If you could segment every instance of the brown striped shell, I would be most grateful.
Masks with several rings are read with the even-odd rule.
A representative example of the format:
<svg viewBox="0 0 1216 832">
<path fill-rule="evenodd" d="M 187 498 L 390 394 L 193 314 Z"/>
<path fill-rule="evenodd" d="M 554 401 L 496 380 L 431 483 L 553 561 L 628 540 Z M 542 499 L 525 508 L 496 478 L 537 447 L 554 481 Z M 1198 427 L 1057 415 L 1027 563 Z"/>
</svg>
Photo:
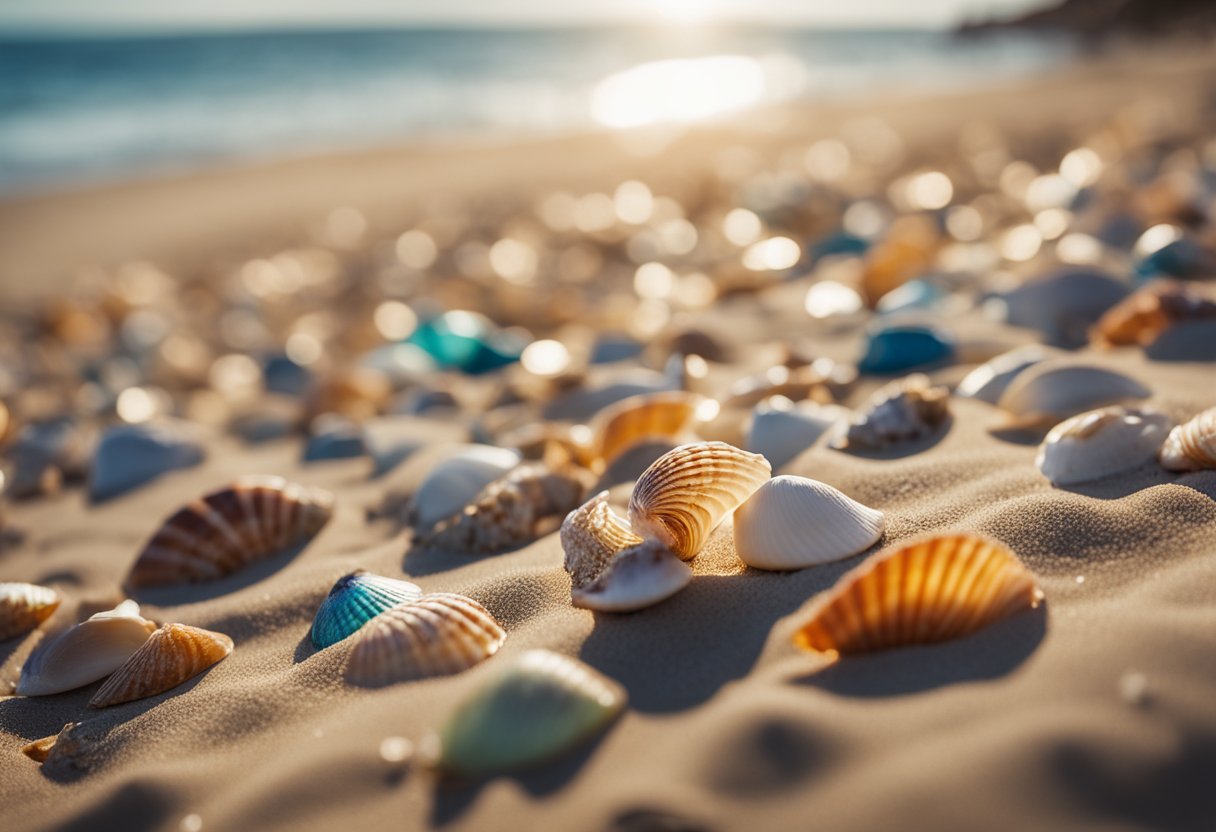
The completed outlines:
<svg viewBox="0 0 1216 832">
<path fill-rule="evenodd" d="M 145 698 L 167 691 L 192 678 L 228 656 L 234 648 L 232 639 L 223 634 L 181 624 L 171 623 L 163 626 L 151 635 L 141 648 L 107 679 L 89 702 L 92 707 L 101 708 Z"/>
<path fill-rule="evenodd" d="M 615 513 L 608 503 L 608 491 L 602 491 L 566 516 L 560 530 L 560 538 L 564 553 L 564 567 L 570 575 L 574 587 L 579 588 L 595 580 L 622 550 L 639 543 L 643 540 L 631 531 L 626 521 Z"/>
<path fill-rule="evenodd" d="M 270 476 L 244 477 L 229 486 L 192 501 L 172 515 L 151 538 L 132 567 L 126 583 L 131 588 L 209 581 L 231 574 L 255 561 L 282 551 L 315 535 L 332 516 L 334 498 L 327 492 Z"/>
<path fill-rule="evenodd" d="M 0 583 L 0 642 L 32 631 L 53 614 L 63 600 L 58 592 L 49 588 L 26 583 Z"/>
<path fill-rule="evenodd" d="M 474 600 L 458 594 L 436 593 L 390 608 L 370 620 L 357 634 L 346 670 L 347 679 L 354 684 L 371 687 L 462 672 L 493 655 L 505 641 L 506 633 L 486 609 Z"/>
<path fill-rule="evenodd" d="M 675 443 L 691 438 L 690 429 L 695 422 L 698 408 L 705 400 L 697 394 L 679 391 L 645 394 L 624 399 L 604 409 L 593 419 L 591 426 L 594 436 L 594 446 L 602 465 L 606 467 L 632 447 L 645 442 L 657 440 L 669 440 Z"/>
<path fill-rule="evenodd" d="M 1172 280 L 1157 280 L 1129 296 L 1106 312 L 1097 323 L 1091 334 L 1092 340 L 1101 346 L 1149 346 L 1168 328 L 1184 321 L 1216 319 L 1216 301 L 1204 294 L 1194 285 Z"/>
<path fill-rule="evenodd" d="M 1009 548 L 998 542 L 972 535 L 958 534 L 934 537 L 890 548 L 842 577 L 794 635 L 794 643 L 803 649 L 828 653 L 855 654 L 908 645 L 933 643 L 965 636 L 1018 611 L 1036 607 L 1043 598 L 1031 572 L 1025 568 Z"/>
<path fill-rule="evenodd" d="M 722 442 L 701 442 L 678 447 L 659 458 L 638 479 L 629 503 L 629 520 L 634 532 L 644 538 L 653 538 L 662 542 L 683 560 L 691 559 L 699 552 L 715 527 L 770 477 L 771 467 L 763 456 L 752 454 Z"/>
<path fill-rule="evenodd" d="M 1164 468 L 1174 471 L 1196 471 L 1206 469 L 1216 469 L 1216 406 L 1200 413 L 1186 423 L 1176 426 L 1169 434 L 1160 450 L 1159 459 Z"/>
</svg>

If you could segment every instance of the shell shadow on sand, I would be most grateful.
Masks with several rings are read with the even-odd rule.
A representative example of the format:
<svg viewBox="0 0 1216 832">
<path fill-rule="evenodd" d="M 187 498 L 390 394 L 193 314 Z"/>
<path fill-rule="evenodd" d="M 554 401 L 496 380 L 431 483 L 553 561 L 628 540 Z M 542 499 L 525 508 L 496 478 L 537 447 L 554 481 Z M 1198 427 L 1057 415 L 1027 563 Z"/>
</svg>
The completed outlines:
<svg viewBox="0 0 1216 832">
<path fill-rule="evenodd" d="M 239 591 L 270 577 L 289 564 L 313 542 L 308 540 L 270 556 L 256 560 L 232 574 L 208 581 L 170 585 L 127 588 L 131 597 L 140 602 L 162 607 L 194 603 Z"/>
</svg>

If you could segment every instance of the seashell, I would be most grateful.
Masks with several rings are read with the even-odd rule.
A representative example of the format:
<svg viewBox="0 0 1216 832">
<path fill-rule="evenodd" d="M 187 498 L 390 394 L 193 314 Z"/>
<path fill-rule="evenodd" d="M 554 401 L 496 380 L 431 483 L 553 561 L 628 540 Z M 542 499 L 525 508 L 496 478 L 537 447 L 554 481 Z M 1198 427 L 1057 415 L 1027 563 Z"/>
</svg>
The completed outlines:
<svg viewBox="0 0 1216 832">
<path fill-rule="evenodd" d="M 101 708 L 149 697 L 169 690 L 194 677 L 231 654 L 234 647 L 232 639 L 226 635 L 199 628 L 174 623 L 170 623 L 153 632 L 142 646 L 117 670 L 104 683 L 89 702 L 90 707 Z"/>
<path fill-rule="evenodd" d="M 497 330 L 492 321 L 480 314 L 462 310 L 453 310 L 421 323 L 408 338 L 407 343 L 415 345 L 429 355 L 441 369 L 457 369 L 467 374 L 476 375 L 487 373 L 518 361 L 524 345 L 508 333 Z"/>
<path fill-rule="evenodd" d="M 613 373 L 610 378 L 598 383 L 560 395 L 545 406 L 541 415 L 547 420 L 585 421 L 614 403 L 636 396 L 659 392 L 671 391 L 675 389 L 672 379 L 656 371 L 635 369 L 625 372 Z"/>
<path fill-rule="evenodd" d="M 1155 458 L 1169 430 L 1170 420 L 1166 415 L 1154 411 L 1113 406 L 1074 416 L 1055 426 L 1040 445 L 1036 458 L 1036 467 L 1054 486 L 1088 482 L 1133 469 Z"/>
<path fill-rule="evenodd" d="M 1005 321 L 1011 325 L 1038 330 L 1052 343 L 1062 346 L 1078 346 L 1086 343 L 1088 329 L 1109 309 L 1127 297 L 1131 290 L 1127 284 L 1099 271 L 1088 269 L 1070 269 L 1057 272 L 1032 280 L 1000 296 L 1005 308 Z"/>
<path fill-rule="evenodd" d="M 390 608 L 370 620 L 360 631 L 352 649 L 345 675 L 352 684 L 371 687 L 462 672 L 495 654 L 505 640 L 506 633 L 485 608 L 472 599 L 456 594 L 436 593 Z"/>
<path fill-rule="evenodd" d="M 762 401 L 778 394 L 796 402 L 808 398 L 827 403 L 832 401 L 831 385 L 842 386 L 852 381 L 844 369 L 828 360 L 822 359 L 809 365 L 793 369 L 779 365 L 770 368 L 762 374 L 744 377 L 735 381 L 730 387 L 726 398 L 722 405 L 723 410 L 753 407 Z"/>
<path fill-rule="evenodd" d="M 837 436 L 831 442 L 832 447 L 840 449 L 881 449 L 887 446 L 928 436 L 943 425 L 949 417 L 949 393 L 946 387 L 932 387 L 927 376 L 919 373 L 889 383 L 875 392 L 859 413 L 854 416 L 844 433 Z"/>
<path fill-rule="evenodd" d="M 385 344 L 366 353 L 360 357 L 358 363 L 360 368 L 372 370 L 380 374 L 389 381 L 392 388 L 398 390 L 424 382 L 433 377 L 437 368 L 436 362 L 424 350 L 412 344 L 396 342 Z"/>
<path fill-rule="evenodd" d="M 307 413 L 310 419 L 323 414 L 334 414 L 358 422 L 366 421 L 384 409 L 392 393 L 392 386 L 387 376 L 378 370 L 365 367 L 351 367 L 318 380 L 311 389 L 306 404 Z"/>
<path fill-rule="evenodd" d="M 990 360 L 968 373 L 955 390 L 955 394 L 961 397 L 977 399 L 995 405 L 1014 378 L 1028 368 L 1050 357 L 1051 353 L 1043 347 L 1036 345 L 1030 345 L 1009 351 Z"/>
<path fill-rule="evenodd" d="M 630 529 L 626 521 L 618 516 L 608 504 L 608 491 L 602 491 L 566 516 L 560 529 L 560 539 L 564 553 L 564 568 L 570 574 L 574 588 L 583 587 L 598 578 L 621 551 L 642 542 Z"/>
<path fill-rule="evenodd" d="M 23 425 L 5 452 L 14 464 L 7 480 L 7 493 L 18 499 L 56 492 L 65 477 L 82 473 L 87 461 L 87 442 L 80 428 L 71 418 L 60 418 Z"/>
<path fill-rule="evenodd" d="M 1149 346 L 1166 330 L 1179 323 L 1202 320 L 1216 320 L 1216 301 L 1201 292 L 1197 287 L 1172 280 L 1157 280 L 1128 297 L 1105 313 L 1091 332 L 1091 341 L 1102 346 Z"/>
<path fill-rule="evenodd" d="M 295 361 L 285 354 L 278 354 L 269 357 L 263 362 L 262 371 L 263 388 L 265 392 L 294 397 L 304 397 L 313 383 L 313 372 L 306 366 Z"/>
<path fill-rule="evenodd" d="M 897 313 L 930 310 L 942 304 L 949 295 L 945 289 L 935 283 L 922 279 L 914 279 L 885 294 L 875 306 L 875 311 L 881 315 L 893 315 Z"/>
<path fill-rule="evenodd" d="M 776 396 L 756 406 L 746 430 L 746 446 L 748 450 L 763 455 L 775 470 L 779 470 L 816 442 L 820 436 L 849 418 L 849 410 L 838 405 L 824 405 L 809 401 L 794 403 L 784 397 Z"/>
<path fill-rule="evenodd" d="M 103 432 L 93 458 L 89 484 L 89 494 L 92 501 L 106 500 L 144 484 L 170 471 L 190 467 L 201 463 L 206 453 L 199 429 L 191 423 L 175 420 L 162 420 L 155 422 L 114 426 Z"/>
<path fill-rule="evenodd" d="M 656 604 L 672 596 L 688 585 L 692 578 L 692 570 L 663 544 L 655 540 L 646 540 L 617 553 L 602 572 L 591 582 L 572 588 L 571 595 L 573 606 L 601 612 L 625 612 L 639 610 Z"/>
<path fill-rule="evenodd" d="M 688 438 L 696 419 L 698 409 L 706 400 L 700 395 L 679 391 L 648 394 L 629 398 L 612 405 L 600 412 L 591 423 L 596 453 L 605 467 L 633 446 L 653 440 L 671 440 L 675 445 Z"/>
<path fill-rule="evenodd" d="M 335 583 L 315 614 L 311 632 L 312 643 L 320 650 L 346 639 L 370 620 L 391 607 L 418 600 L 422 595 L 422 590 L 413 583 L 372 574 L 361 569 L 339 578 Z"/>
<path fill-rule="evenodd" d="M 440 521 L 450 517 L 472 502 L 483 489 L 519 464 L 520 456 L 517 451 L 485 445 L 470 445 L 437 465 L 420 484 L 412 503 L 413 519 L 417 529 L 428 530 Z"/>
<path fill-rule="evenodd" d="M 1016 377 L 998 400 L 998 406 L 1009 414 L 1008 427 L 1036 427 L 1057 423 L 1070 416 L 1099 407 L 1133 399 L 1147 398 L 1152 392 L 1135 380 L 1120 373 L 1088 365 L 1052 361 L 1041 363 Z"/>
<path fill-rule="evenodd" d="M 377 477 L 387 473 L 411 458 L 424 448 L 442 442 L 460 443 L 467 440 L 467 428 L 459 418 L 443 419 L 422 418 L 399 414 L 371 419 L 362 426 L 362 438 L 366 451 L 373 461 L 372 476 Z"/>
<path fill-rule="evenodd" d="M 598 453 L 592 446 L 592 432 L 587 426 L 540 422 L 533 422 L 511 430 L 497 437 L 502 444 L 517 449 L 525 459 L 544 461 L 552 467 L 568 464 L 576 464 L 589 468 L 597 464 Z"/>
<path fill-rule="evenodd" d="M 778 476 L 766 482 L 736 510 L 733 529 L 736 551 L 742 561 L 752 567 L 770 570 L 790 570 L 837 561 L 857 554 L 867 549 L 881 538 L 885 523 L 883 513 L 859 503 L 833 487 L 812 479 L 794 476 Z"/>
<path fill-rule="evenodd" d="M 1211 408 L 1200 413 L 1190 420 L 1172 429 L 1160 450 L 1159 459 L 1164 468 L 1174 471 L 1194 471 L 1206 469 L 1216 469 L 1216 408 Z"/>
<path fill-rule="evenodd" d="M 448 773 L 470 777 L 479 777 L 539 764 L 569 751 L 601 732 L 624 708 L 628 697 L 623 687 L 582 662 L 547 650 L 530 650 L 455 709 L 430 745 L 437 746 L 434 766 Z"/>
<path fill-rule="evenodd" d="M 51 616 L 59 606 L 62 600 L 61 595 L 54 589 L 26 583 L 0 583 L 0 642 L 25 634 L 34 629 Z"/>
<path fill-rule="evenodd" d="M 363 432 L 359 426 L 345 417 L 334 414 L 324 414 L 313 420 L 312 431 L 306 442 L 302 459 L 306 462 L 355 458 L 364 455 L 365 451 Z"/>
<path fill-rule="evenodd" d="M 899 646 L 934 643 L 968 635 L 1021 610 L 1037 607 L 1043 597 L 1031 572 L 1024 567 L 1010 549 L 998 542 L 967 534 L 953 534 L 900 544 L 881 553 L 842 577 L 837 585 L 818 603 L 794 636 L 794 643 L 803 649 L 844 655 L 881 650 Z"/>
<path fill-rule="evenodd" d="M 537 539 L 542 521 L 565 515 L 580 504 L 591 485 L 591 471 L 572 465 L 554 469 L 542 463 L 528 463 L 519 466 L 505 476 L 485 487 L 474 500 L 459 513 L 440 523 L 420 541 L 425 545 L 468 554 L 492 554 L 523 545 Z"/>
<path fill-rule="evenodd" d="M 58 734 L 36 740 L 22 747 L 21 752 L 38 763 L 46 763 L 57 745 L 59 740 L 67 735 L 81 723 L 66 723 Z"/>
<path fill-rule="evenodd" d="M 954 355 L 956 348 L 953 338 L 947 333 L 934 327 L 919 325 L 888 325 L 870 333 L 867 340 L 864 356 L 858 363 L 858 370 L 865 373 L 884 374 L 897 373 L 941 361 Z"/>
<path fill-rule="evenodd" d="M 24 754 L 42 765 L 43 772 L 54 777 L 65 777 L 77 774 L 89 768 L 96 744 L 81 735 L 82 723 L 67 723 L 57 735 L 48 736 L 30 743 L 21 749 Z"/>
<path fill-rule="evenodd" d="M 23 696 L 51 695 L 78 688 L 104 678 L 124 664 L 147 640 L 156 627 L 154 623 L 140 616 L 139 605 L 129 599 L 111 610 L 98 613 L 41 644 L 29 657 L 23 667 L 16 688 L 17 694 Z"/>
<path fill-rule="evenodd" d="M 275 476 L 252 476 L 239 479 L 231 485 L 192 501 L 172 515 L 150 539 L 132 567 L 126 585 L 133 588 L 214 580 L 233 573 L 255 561 L 283 551 L 312 537 L 329 521 L 333 511 L 333 496 L 325 491 L 296 484 Z"/>
</svg>

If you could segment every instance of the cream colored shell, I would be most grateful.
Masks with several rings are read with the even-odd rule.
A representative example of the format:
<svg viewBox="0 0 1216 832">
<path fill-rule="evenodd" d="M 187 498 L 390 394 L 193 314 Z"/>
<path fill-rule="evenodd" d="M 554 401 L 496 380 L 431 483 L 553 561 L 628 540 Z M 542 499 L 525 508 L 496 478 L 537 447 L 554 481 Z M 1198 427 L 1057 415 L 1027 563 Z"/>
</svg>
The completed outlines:
<svg viewBox="0 0 1216 832">
<path fill-rule="evenodd" d="M 1160 461 L 1164 468 L 1175 471 L 1194 471 L 1206 469 L 1216 469 L 1216 406 L 1200 413 L 1190 420 L 1174 428 L 1167 437 L 1160 451 Z"/>
<path fill-rule="evenodd" d="M 1055 426 L 1040 445 L 1036 458 L 1036 465 L 1042 474 L 1056 486 L 1089 482 L 1139 467 L 1155 458 L 1169 430 L 1171 420 L 1163 414 L 1152 410 L 1112 406 L 1077 415 Z"/>
</svg>

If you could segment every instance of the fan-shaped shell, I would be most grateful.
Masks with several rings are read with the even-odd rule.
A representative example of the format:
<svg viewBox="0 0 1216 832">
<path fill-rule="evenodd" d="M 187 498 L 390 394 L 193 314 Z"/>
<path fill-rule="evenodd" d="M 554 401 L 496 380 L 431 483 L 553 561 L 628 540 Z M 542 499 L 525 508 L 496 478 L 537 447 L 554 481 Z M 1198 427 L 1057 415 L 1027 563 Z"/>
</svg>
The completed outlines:
<svg viewBox="0 0 1216 832">
<path fill-rule="evenodd" d="M 98 444 L 91 467 L 89 487 L 90 498 L 95 501 L 111 498 L 152 480 L 170 471 L 200 464 L 206 454 L 200 430 L 191 423 L 173 420 L 115 426 L 105 431 Z"/>
<path fill-rule="evenodd" d="M 436 465 L 419 486 L 411 505 L 413 521 L 417 529 L 427 530 L 460 511 L 475 499 L 481 491 L 496 480 L 504 476 L 520 462 L 520 454 L 514 450 L 486 445 L 470 445 Z"/>
<path fill-rule="evenodd" d="M 1016 427 L 1035 427 L 1055 424 L 1070 416 L 1096 408 L 1129 400 L 1147 398 L 1152 392 L 1136 380 L 1117 372 L 1089 365 L 1048 361 L 1031 368 L 1015 378 L 999 399 L 998 406 L 1009 414 L 1009 425 Z"/>
<path fill-rule="evenodd" d="M 23 667 L 16 688 L 17 694 L 24 696 L 51 695 L 81 687 L 103 678 L 122 666 L 147 640 L 156 627 L 154 623 L 140 616 L 138 603 L 127 600 L 111 610 L 99 613 L 41 644 L 29 657 Z"/>
<path fill-rule="evenodd" d="M 334 585 L 317 610 L 311 630 L 311 640 L 317 648 L 322 649 L 337 643 L 352 635 L 370 620 L 391 607 L 417 600 L 423 595 L 422 590 L 411 582 L 389 578 L 358 570 L 340 578 Z"/>
<path fill-rule="evenodd" d="M 564 566 L 576 588 L 589 584 L 601 575 L 618 553 L 641 542 L 641 538 L 633 533 L 624 519 L 619 517 L 608 504 L 608 491 L 602 491 L 577 509 L 570 512 L 563 522 L 560 531 L 560 539 L 564 553 Z"/>
<path fill-rule="evenodd" d="M 101 708 L 149 697 L 169 690 L 201 673 L 231 654 L 234 647 L 232 639 L 223 634 L 181 624 L 169 623 L 155 631 L 147 640 L 101 687 L 90 701 L 90 707 Z"/>
<path fill-rule="evenodd" d="M 1004 544 L 968 534 L 940 536 L 892 547 L 847 574 L 814 608 L 794 637 L 794 643 L 804 649 L 845 655 L 881 650 L 900 646 L 932 643 L 965 636 L 1015 612 L 1036 607 L 1043 597 L 1031 573 Z"/>
<path fill-rule="evenodd" d="M 824 433 L 849 419 L 850 414 L 847 409 L 838 405 L 826 405 L 808 401 L 795 404 L 783 397 L 774 397 L 758 404 L 753 413 L 746 432 L 747 449 L 768 459 L 774 470 L 779 470 L 816 442 Z"/>
<path fill-rule="evenodd" d="M 277 553 L 311 538 L 329 521 L 333 510 L 333 496 L 325 491 L 289 482 L 279 477 L 244 477 L 229 486 L 187 504 L 168 519 L 145 546 L 132 568 L 126 584 L 134 588 L 214 580 L 237 571 L 255 561 Z"/>
<path fill-rule="evenodd" d="M 965 376 L 954 392 L 960 397 L 977 399 L 995 405 L 1015 377 L 1027 369 L 1048 358 L 1051 353 L 1040 345 L 1027 345 L 1002 354 L 977 367 Z"/>
<path fill-rule="evenodd" d="M 1154 459 L 1162 445 L 1170 426 L 1170 419 L 1160 412 L 1114 406 L 1076 415 L 1053 427 L 1039 447 L 1036 464 L 1041 473 L 1056 486 L 1088 482 L 1133 469 Z"/>
<path fill-rule="evenodd" d="M 0 642 L 21 635 L 34 629 L 53 614 L 62 600 L 58 592 L 50 588 L 24 583 L 0 583 Z"/>
<path fill-rule="evenodd" d="M 1193 471 L 1205 469 L 1216 469 L 1216 406 L 1200 413 L 1190 420 L 1174 428 L 1169 434 L 1160 451 L 1159 461 L 1166 469 L 1176 471 Z"/>
<path fill-rule="evenodd" d="M 887 446 L 928 436 L 944 424 L 949 416 L 949 391 L 944 387 L 932 387 L 927 375 L 914 374 L 885 385 L 874 393 L 861 410 L 853 418 L 845 431 L 832 440 L 832 447 L 843 449 L 881 449 Z"/>
<path fill-rule="evenodd" d="M 610 465 L 615 459 L 635 445 L 653 440 L 668 440 L 677 443 L 689 437 L 690 428 L 696 421 L 697 408 L 705 401 L 700 395 L 679 391 L 655 393 L 632 397 L 611 405 L 596 416 L 591 425 L 595 439 L 597 453 L 604 466 Z"/>
<path fill-rule="evenodd" d="M 455 709 L 440 731 L 435 765 L 443 771 L 473 778 L 535 765 L 567 752 L 604 730 L 626 705 L 627 696 L 622 686 L 580 661 L 545 650 L 533 650 L 526 653 Z"/>
<path fill-rule="evenodd" d="M 736 551 L 742 561 L 755 568 L 773 570 L 791 570 L 836 561 L 858 554 L 873 545 L 882 535 L 885 523 L 882 512 L 863 505 L 830 486 L 812 479 L 794 476 L 777 476 L 765 483 L 736 510 L 733 529 Z"/>
<path fill-rule="evenodd" d="M 629 612 L 649 607 L 674 595 L 689 584 L 693 571 L 658 540 L 646 540 L 620 551 L 594 580 L 584 585 L 573 587 L 571 594 L 573 606 L 604 612 Z"/>
<path fill-rule="evenodd" d="M 629 518 L 633 531 L 641 537 L 658 539 L 683 560 L 691 559 L 699 552 L 715 527 L 769 478 L 772 469 L 764 457 L 744 451 L 722 442 L 701 442 L 675 448 L 655 461 L 637 481 L 629 505 Z"/>
<path fill-rule="evenodd" d="M 457 594 L 437 593 L 388 609 L 375 617 L 360 630 L 351 653 L 346 672 L 347 679 L 354 684 L 365 686 L 380 686 L 402 681 L 459 673 L 494 655 L 505 641 L 506 633 L 486 609 L 472 599 Z"/>
<path fill-rule="evenodd" d="M 1098 322 L 1091 333 L 1092 340 L 1097 344 L 1107 346 L 1150 345 L 1168 328 L 1185 321 L 1216 320 L 1216 301 L 1194 285 L 1171 280 L 1158 280 L 1138 291 L 1107 311 Z"/>
</svg>

